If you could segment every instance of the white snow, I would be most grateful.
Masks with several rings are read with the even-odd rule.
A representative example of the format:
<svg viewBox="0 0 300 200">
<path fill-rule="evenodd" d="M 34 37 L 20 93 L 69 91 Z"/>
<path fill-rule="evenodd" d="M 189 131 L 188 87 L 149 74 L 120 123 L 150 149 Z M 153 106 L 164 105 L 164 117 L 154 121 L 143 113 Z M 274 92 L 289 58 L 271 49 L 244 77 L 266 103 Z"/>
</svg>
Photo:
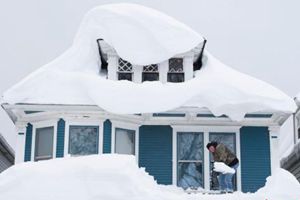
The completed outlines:
<svg viewBox="0 0 300 200">
<path fill-rule="evenodd" d="M 202 37 L 186 26 L 172 18 L 152 9 L 133 4 L 112 4 L 97 7 L 89 12 L 84 18 L 71 48 L 52 62 L 40 68 L 9 89 L 4 93 L 2 103 L 74 104 L 97 105 L 109 112 L 120 114 L 149 113 L 168 111 L 183 106 L 192 106 L 208 108 L 214 114 L 218 116 L 224 114 L 235 120 L 241 120 L 246 113 L 257 112 L 280 112 L 293 113 L 296 108 L 294 101 L 284 93 L 276 88 L 262 81 L 236 71 L 220 62 L 209 53 L 205 51 L 203 68 L 195 74 L 195 78 L 184 83 L 175 83 L 145 82 L 141 84 L 125 81 L 116 81 L 108 80 L 99 74 L 99 55 L 95 39 L 102 38 L 113 47 L 122 58 L 136 64 L 150 64 L 162 62 L 177 54 L 189 51 L 203 41 Z"/>
<path fill-rule="evenodd" d="M 236 171 L 225 164 L 226 163 L 220 162 L 214 162 L 214 169 L 212 169 L 216 172 L 219 172 L 223 174 L 234 174 L 235 172 Z"/>
<path fill-rule="evenodd" d="M 29 162 L 15 165 L 7 170 L 0 174 L 0 189 L 1 199 L 10 200 L 31 200 L 35 199 L 44 200 L 94 200 L 98 199 L 113 200 L 125 200 L 123 199 L 144 200 L 209 200 L 266 200 L 295 200 L 300 198 L 300 185 L 292 175 L 282 169 L 278 169 L 274 177 L 269 177 L 265 187 L 254 194 L 237 192 L 233 194 L 217 195 L 187 194 L 181 189 L 174 186 L 167 186 L 157 185 L 153 178 L 146 173 L 144 169 L 138 168 L 134 157 L 127 155 L 108 154 L 106 155 L 98 155 L 78 157 L 70 157 L 38 162 Z"/>
</svg>

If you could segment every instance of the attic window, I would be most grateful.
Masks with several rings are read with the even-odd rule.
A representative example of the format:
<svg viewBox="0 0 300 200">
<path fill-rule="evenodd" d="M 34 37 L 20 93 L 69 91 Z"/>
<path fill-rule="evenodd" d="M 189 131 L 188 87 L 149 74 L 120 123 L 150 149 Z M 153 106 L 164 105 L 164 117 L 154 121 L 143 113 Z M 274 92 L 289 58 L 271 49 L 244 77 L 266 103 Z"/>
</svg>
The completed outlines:
<svg viewBox="0 0 300 200">
<path fill-rule="evenodd" d="M 169 60 L 169 67 L 168 78 L 168 82 L 184 82 L 184 77 L 183 62 L 183 58 L 172 58 L 170 59 Z"/>
<path fill-rule="evenodd" d="M 148 65 L 143 67 L 142 81 L 144 82 L 145 81 L 157 81 L 159 80 L 159 76 L 158 65 L 156 64 L 151 64 L 153 65 Z"/>
<path fill-rule="evenodd" d="M 132 67 L 131 63 L 120 58 L 119 57 L 118 74 L 118 80 L 125 80 L 132 81 L 132 76 L 133 70 L 132 72 Z"/>
</svg>

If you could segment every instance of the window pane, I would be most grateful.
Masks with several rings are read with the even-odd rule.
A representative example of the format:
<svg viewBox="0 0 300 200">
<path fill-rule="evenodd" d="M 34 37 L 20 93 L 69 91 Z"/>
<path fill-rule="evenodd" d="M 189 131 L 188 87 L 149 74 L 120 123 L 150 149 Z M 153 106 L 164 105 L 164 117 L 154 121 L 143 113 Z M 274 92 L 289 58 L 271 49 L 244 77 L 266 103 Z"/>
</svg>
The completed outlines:
<svg viewBox="0 0 300 200">
<path fill-rule="evenodd" d="M 191 187 L 194 188 L 203 187 L 203 134 L 201 133 L 182 132 L 178 132 L 177 142 L 178 166 L 177 164 L 178 170 L 178 186 L 185 188 Z"/>
<path fill-rule="evenodd" d="M 88 126 L 70 126 L 69 137 L 69 153 L 73 155 L 82 155 L 97 154 L 98 152 L 98 127 Z"/>
<path fill-rule="evenodd" d="M 233 152 L 235 153 L 236 152 L 235 133 L 210 133 L 209 140 L 212 141 L 216 141 L 216 142 L 224 144 L 227 147 Z M 212 172 L 211 183 L 211 190 L 218 190 L 219 188 L 219 187 L 217 176 L 220 174 L 216 172 Z M 236 175 L 234 175 L 233 182 L 233 184 L 236 191 Z M 213 159 L 210 153 L 210 158 L 211 164 L 210 162 L 210 167 L 212 170 L 212 161 Z"/>
<path fill-rule="evenodd" d="M 173 58 L 169 59 L 169 72 L 183 72 L 183 59 L 181 58 Z"/>
<path fill-rule="evenodd" d="M 131 63 L 128 63 L 130 62 L 124 60 L 120 58 L 119 61 L 118 71 L 121 72 L 130 72 L 132 71 L 132 67 Z"/>
<path fill-rule="evenodd" d="M 44 128 L 40 128 L 36 129 L 35 149 L 35 160 L 43 160 L 52 158 L 53 152 L 53 141 L 54 127 L 48 127 Z"/>
<path fill-rule="evenodd" d="M 118 80 L 125 80 L 132 81 L 132 73 L 118 73 Z"/>
<path fill-rule="evenodd" d="M 192 187 L 193 188 L 203 187 L 203 168 L 202 163 L 179 163 L 178 166 L 178 186 L 183 187 L 184 189 Z"/>
<path fill-rule="evenodd" d="M 119 154 L 125 154 L 134 155 L 135 153 L 135 131 L 131 130 L 116 128 L 115 141 L 115 152 Z"/>
<path fill-rule="evenodd" d="M 157 73 L 143 73 L 142 80 L 143 81 L 158 81 L 159 79 L 159 74 Z"/>
<path fill-rule="evenodd" d="M 180 82 L 184 82 L 184 73 L 168 73 L 168 80 L 166 81 L 170 82 L 174 82 L 175 83 Z"/>
<path fill-rule="evenodd" d="M 201 160 L 202 162 L 203 156 L 203 138 L 201 133 L 193 133 L 183 132 L 179 132 L 178 135 L 178 160 Z"/>
</svg>

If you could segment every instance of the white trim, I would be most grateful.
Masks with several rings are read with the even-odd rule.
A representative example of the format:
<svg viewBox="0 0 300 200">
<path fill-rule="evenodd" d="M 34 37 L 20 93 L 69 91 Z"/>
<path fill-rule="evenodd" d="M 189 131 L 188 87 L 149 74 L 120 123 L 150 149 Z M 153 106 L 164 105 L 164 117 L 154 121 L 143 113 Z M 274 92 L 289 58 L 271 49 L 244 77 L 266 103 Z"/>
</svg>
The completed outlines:
<svg viewBox="0 0 300 200">
<path fill-rule="evenodd" d="M 35 161 L 35 149 L 36 129 L 40 128 L 53 127 L 54 130 L 53 135 L 53 146 L 52 159 L 55 158 L 56 158 L 56 154 L 57 132 L 57 123 L 59 119 L 55 119 L 57 120 L 49 120 L 37 122 L 31 123 L 32 125 L 33 130 L 32 131 L 32 137 L 31 154 L 31 161 Z"/>
<path fill-rule="evenodd" d="M 115 140 L 116 128 L 121 128 L 130 130 L 134 130 L 135 132 L 135 155 L 136 161 L 138 164 L 139 156 L 139 127 L 140 125 L 138 124 L 123 122 L 122 121 L 110 120 L 112 124 L 111 139 L 111 153 L 115 153 Z"/>
<path fill-rule="evenodd" d="M 279 150 L 279 137 L 280 127 L 278 126 L 272 126 L 274 127 L 269 127 L 269 133 L 270 147 L 270 151 L 271 169 L 271 174 L 273 175 L 276 169 L 280 167 Z"/>
<path fill-rule="evenodd" d="M 240 141 L 240 126 L 223 126 L 225 127 L 219 126 L 192 126 L 176 125 L 172 125 L 173 131 L 173 150 L 172 148 L 173 156 L 173 164 L 172 171 L 173 169 L 172 175 L 173 173 L 172 181 L 173 185 L 177 185 L 177 133 L 180 132 L 196 132 L 203 133 L 203 137 L 204 159 L 204 189 L 209 190 L 210 190 L 210 169 L 209 152 L 205 147 L 205 146 L 209 141 L 209 133 L 233 133 L 235 134 L 236 144 L 236 155 L 239 160 L 241 166 Z M 237 190 L 241 192 L 241 167 L 239 167 L 237 171 Z"/>
<path fill-rule="evenodd" d="M 65 131 L 64 156 L 68 155 L 69 156 L 70 156 L 69 151 L 69 132 L 70 126 L 97 126 L 98 128 L 98 154 L 102 154 L 103 152 L 103 126 L 104 120 L 94 120 L 89 119 L 83 120 L 82 119 L 78 120 L 64 119 L 65 121 Z"/>
<path fill-rule="evenodd" d="M 15 155 L 15 164 L 24 162 L 25 151 L 25 147 L 26 129 L 27 123 L 16 123 L 15 132 L 16 130 L 16 138 Z M 21 135 L 18 134 L 21 133 Z"/>
<path fill-rule="evenodd" d="M 236 132 L 235 136 L 236 140 L 236 155 L 239 160 L 239 167 L 237 169 L 237 190 L 240 191 L 242 190 L 242 185 L 241 187 L 242 183 L 241 170 L 242 165 L 241 158 L 241 154 L 240 137 L 240 129 Z"/>
</svg>

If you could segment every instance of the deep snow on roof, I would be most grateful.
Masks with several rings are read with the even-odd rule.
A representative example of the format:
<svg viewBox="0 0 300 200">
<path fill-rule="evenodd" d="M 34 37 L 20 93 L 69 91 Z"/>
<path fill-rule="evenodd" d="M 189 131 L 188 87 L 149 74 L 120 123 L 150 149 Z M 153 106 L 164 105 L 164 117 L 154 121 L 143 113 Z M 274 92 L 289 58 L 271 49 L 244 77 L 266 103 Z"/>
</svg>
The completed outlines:
<svg viewBox="0 0 300 200">
<path fill-rule="evenodd" d="M 292 98 L 276 88 L 264 82 L 239 72 L 223 64 L 207 52 L 204 53 L 203 66 L 200 71 L 195 72 L 195 78 L 183 83 L 169 83 L 153 82 L 135 83 L 127 81 L 116 81 L 108 80 L 99 73 L 100 60 L 96 40 L 101 38 L 116 50 L 120 57 L 135 64 L 150 64 L 162 62 L 177 54 L 192 50 L 203 41 L 202 37 L 190 28 L 170 17 L 155 10 L 134 4 L 109 4 L 92 9 L 84 18 L 72 46 L 62 55 L 50 63 L 37 70 L 15 85 L 4 93 L 2 103 L 74 104 L 97 105 L 109 112 L 120 114 L 149 113 L 168 111 L 183 106 L 206 107 L 216 115 L 225 114 L 236 120 L 242 119 L 246 113 L 266 111 L 267 112 L 280 112 L 291 113 L 295 111 L 296 106 Z"/>
</svg>

